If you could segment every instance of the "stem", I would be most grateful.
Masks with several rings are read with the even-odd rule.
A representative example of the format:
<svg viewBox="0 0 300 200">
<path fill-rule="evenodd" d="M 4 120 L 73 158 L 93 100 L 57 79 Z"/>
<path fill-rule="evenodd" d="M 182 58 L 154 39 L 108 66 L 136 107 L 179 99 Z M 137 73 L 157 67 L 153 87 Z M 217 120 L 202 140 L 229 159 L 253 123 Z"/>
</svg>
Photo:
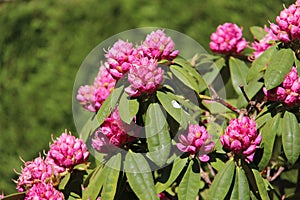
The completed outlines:
<svg viewBox="0 0 300 200">
<path fill-rule="evenodd" d="M 220 103 L 229 109 L 238 114 L 240 114 L 241 111 L 239 111 L 241 110 L 233 106 L 225 101 L 220 97 L 219 96 L 211 85 L 208 85 L 208 87 L 213 94 L 212 98 L 211 99 L 212 101 L 216 101 L 216 102 Z"/>
</svg>

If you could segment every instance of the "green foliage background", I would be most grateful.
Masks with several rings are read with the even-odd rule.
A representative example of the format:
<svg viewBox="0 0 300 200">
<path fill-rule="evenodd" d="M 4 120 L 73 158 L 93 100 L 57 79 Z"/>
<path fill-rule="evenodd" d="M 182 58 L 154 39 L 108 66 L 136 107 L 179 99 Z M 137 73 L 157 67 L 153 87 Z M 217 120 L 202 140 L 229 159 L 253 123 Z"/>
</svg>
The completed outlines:
<svg viewBox="0 0 300 200">
<path fill-rule="evenodd" d="M 93 48 L 104 40 L 113 35 L 126 30 L 138 27 L 152 26 L 169 28 L 187 34 L 208 49 L 209 37 L 219 24 L 226 22 L 234 22 L 243 27 L 245 36 L 248 40 L 253 41 L 249 31 L 249 27 L 255 25 L 263 26 L 268 20 L 274 21 L 282 7 L 282 3 L 289 4 L 294 1 L 270 0 L 266 1 L 254 0 L 224 0 L 212 1 L 208 0 L 172 1 L 155 0 L 151 1 L 121 0 L 106 1 L 90 0 L 85 1 L 77 0 L 64 0 L 54 1 L 50 0 L 16 1 L 0 3 L 0 138 L 0 194 L 2 190 L 7 194 L 15 192 L 15 184 L 10 180 L 18 177 L 13 171 L 14 167 L 18 172 L 22 163 L 18 157 L 20 156 L 25 160 L 30 160 L 37 156 L 43 149 L 47 149 L 52 134 L 56 137 L 66 128 L 76 134 L 73 121 L 71 104 L 73 83 L 78 69 L 85 57 Z"/>
</svg>

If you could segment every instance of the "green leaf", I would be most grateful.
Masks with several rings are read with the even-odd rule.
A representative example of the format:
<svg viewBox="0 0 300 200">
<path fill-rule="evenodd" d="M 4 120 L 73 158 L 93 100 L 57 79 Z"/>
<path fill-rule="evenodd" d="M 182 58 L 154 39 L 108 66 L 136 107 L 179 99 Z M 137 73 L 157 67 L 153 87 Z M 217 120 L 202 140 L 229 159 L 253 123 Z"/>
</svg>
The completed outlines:
<svg viewBox="0 0 300 200">
<path fill-rule="evenodd" d="M 21 200 L 25 198 L 26 192 L 22 192 L 20 193 L 16 193 L 5 196 L 0 200 Z"/>
<path fill-rule="evenodd" d="M 71 173 L 68 172 L 60 181 L 58 188 L 60 190 L 64 190 L 69 181 L 71 177 Z"/>
<path fill-rule="evenodd" d="M 179 157 L 174 160 L 170 174 L 168 179 L 166 183 L 157 182 L 155 186 L 156 190 L 156 193 L 160 193 L 165 190 L 169 187 L 170 187 L 173 182 L 174 182 L 181 172 L 186 165 L 187 161 L 187 158 L 182 159 Z"/>
<path fill-rule="evenodd" d="M 90 198 L 91 199 L 95 199 L 97 198 L 100 191 L 104 182 L 105 170 L 106 169 L 101 167 L 103 166 L 99 165 L 94 171 L 92 175 L 89 180 L 89 183 L 85 190 L 83 190 L 83 194 L 82 199 L 86 199 Z"/>
<path fill-rule="evenodd" d="M 201 66 L 197 69 L 199 70 L 202 77 L 207 84 L 212 84 L 213 82 L 217 77 L 220 73 L 221 69 L 225 66 L 225 59 L 221 57 L 219 59 L 214 62 L 209 66 L 203 65 L 205 66 Z M 202 71 L 204 72 L 201 72 Z"/>
<path fill-rule="evenodd" d="M 269 198 L 265 183 L 264 182 L 263 178 L 262 178 L 260 173 L 256 169 L 252 169 L 252 171 L 254 175 L 257 187 L 258 187 L 259 196 L 260 196 L 262 200 L 270 200 L 270 198 Z"/>
<path fill-rule="evenodd" d="M 235 90 L 238 94 L 242 94 L 241 90 L 239 86 L 241 85 L 246 86 L 247 84 L 246 79 L 248 72 L 249 69 L 247 65 L 242 61 L 233 57 L 230 57 L 229 64 L 231 80 L 232 80 L 232 84 Z"/>
<path fill-rule="evenodd" d="M 137 100 L 138 99 L 129 99 L 129 95 L 125 93 L 124 92 L 120 99 L 119 106 L 119 111 L 120 117 L 125 123 L 130 124 L 137 113 L 139 109 L 139 104 Z"/>
<path fill-rule="evenodd" d="M 178 57 L 174 59 L 173 62 L 174 63 L 179 65 L 184 69 L 193 77 L 196 79 L 198 85 L 199 91 L 200 92 L 204 91 L 207 87 L 206 83 L 202 77 L 196 69 L 192 66 L 190 62 L 182 58 Z"/>
<path fill-rule="evenodd" d="M 263 39 L 268 32 L 265 30 L 264 29 L 264 28 L 257 26 L 252 26 L 251 28 L 250 26 L 250 31 L 251 33 L 254 37 L 255 38 L 258 40 L 259 40 Z"/>
<path fill-rule="evenodd" d="M 127 155 L 126 156 L 124 165 L 128 182 L 130 186 L 139 199 L 144 200 L 149 200 L 158 199 L 158 197 L 155 191 L 154 182 L 151 171 L 150 166 L 142 155 L 143 154 L 135 153 L 131 152 L 133 151 L 128 151 Z"/>
<path fill-rule="evenodd" d="M 278 131 L 279 122 L 280 118 L 280 114 L 277 114 L 275 117 L 268 121 L 267 122 L 263 128 L 261 129 L 262 141 L 264 149 L 260 162 L 258 165 L 259 169 L 262 170 L 267 166 L 272 156 L 272 153 L 275 140 L 277 131 Z"/>
<path fill-rule="evenodd" d="M 113 200 L 116 192 L 119 175 L 121 164 L 121 153 L 119 153 L 111 158 L 105 165 L 106 168 L 104 180 L 103 189 L 101 193 L 101 198 L 109 200 L 109 199 Z"/>
<path fill-rule="evenodd" d="M 282 83 L 287 73 L 290 72 L 294 62 L 294 54 L 292 50 L 290 49 L 281 49 L 281 50 L 274 52 L 272 56 L 269 64 L 267 68 L 266 67 L 266 72 L 264 77 L 265 79 L 265 85 L 267 90 L 273 89 L 277 86 Z"/>
<path fill-rule="evenodd" d="M 97 113 L 98 124 L 99 122 L 100 126 L 104 121 L 111 113 L 115 108 L 117 104 L 123 90 L 124 86 L 125 85 L 123 85 L 119 87 L 114 89 L 110 95 L 108 97 L 103 103 Z"/>
<path fill-rule="evenodd" d="M 177 107 L 172 104 L 175 102 L 179 103 L 178 102 L 177 97 L 173 94 L 169 92 L 162 92 L 158 91 L 157 93 L 157 97 L 159 101 L 167 112 L 183 127 L 186 127 L 188 122 L 190 118 L 190 116 L 184 111 L 182 107 Z"/>
<path fill-rule="evenodd" d="M 254 81 L 258 80 L 263 77 L 264 73 L 263 73 L 266 68 L 270 62 L 271 59 L 273 55 L 276 51 L 277 45 L 275 45 L 269 48 L 264 52 L 256 59 L 253 62 L 247 76 L 247 82 Z"/>
<path fill-rule="evenodd" d="M 168 159 L 170 153 L 171 147 L 171 138 L 168 129 L 168 124 L 166 120 L 166 116 L 163 113 L 158 103 L 152 103 L 154 104 L 150 104 L 146 113 L 145 122 L 145 128 L 147 144 L 149 151 L 147 155 L 151 160 L 159 166 L 161 166 L 165 164 Z"/>
<path fill-rule="evenodd" d="M 93 117 L 89 117 L 91 118 L 89 119 L 88 120 L 85 124 L 80 132 L 80 138 L 84 141 L 86 142 L 89 137 L 95 130 L 95 129 L 99 127 L 100 125 L 98 121 L 95 116 L 91 116 Z"/>
<path fill-rule="evenodd" d="M 216 200 L 225 199 L 226 196 L 230 188 L 231 184 L 233 180 L 235 169 L 235 165 L 233 159 L 232 159 L 228 161 L 227 162 L 224 166 L 218 173 L 213 181 L 209 191 L 208 199 L 211 200 Z"/>
<path fill-rule="evenodd" d="M 200 186 L 201 178 L 200 173 L 200 169 L 196 169 L 199 168 L 199 164 L 197 161 L 195 162 L 192 160 L 191 160 L 187 169 L 187 170 L 184 175 L 181 182 L 180 183 L 178 189 L 178 198 L 179 200 L 196 199 Z"/>
<path fill-rule="evenodd" d="M 300 152 L 300 131 L 298 122 L 296 117 L 293 113 L 286 111 L 283 118 L 282 123 L 283 121 L 282 128 L 283 132 L 282 133 L 282 141 L 284 152 L 288 160 L 291 164 L 294 164 L 297 160 L 299 156 Z"/>
<path fill-rule="evenodd" d="M 242 168 L 238 167 L 236 169 L 235 181 L 232 193 L 230 199 L 233 200 L 250 200 L 250 191 L 248 181 L 245 172 Z"/>
<path fill-rule="evenodd" d="M 198 93 L 200 92 L 199 87 L 197 83 L 195 78 L 187 71 L 181 67 L 177 65 L 171 65 L 170 68 L 171 72 L 184 84 L 188 87 L 197 92 Z"/>
</svg>

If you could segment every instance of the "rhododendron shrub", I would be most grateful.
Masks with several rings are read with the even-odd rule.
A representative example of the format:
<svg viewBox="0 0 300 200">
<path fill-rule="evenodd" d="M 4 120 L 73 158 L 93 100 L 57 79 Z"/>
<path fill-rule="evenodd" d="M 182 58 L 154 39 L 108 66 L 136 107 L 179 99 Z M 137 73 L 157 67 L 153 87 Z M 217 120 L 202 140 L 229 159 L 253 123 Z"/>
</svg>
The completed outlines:
<svg viewBox="0 0 300 200">
<path fill-rule="evenodd" d="M 174 38 L 167 30 L 159 29 L 147 32 L 141 41 L 130 41 L 123 37 L 117 39 L 97 53 L 102 55 L 96 68 L 98 72 L 87 82 L 75 87 L 76 105 L 84 112 L 91 115 L 79 131 L 80 138 L 65 132 L 51 142 L 49 152 L 44 152 L 31 161 L 24 161 L 24 165 L 18 172 L 18 177 L 15 181 L 18 193 L 6 196 L 0 194 L 0 199 L 134 199 L 162 199 L 166 200 L 181 199 L 299 199 L 300 193 L 300 132 L 299 121 L 300 91 L 299 62 L 300 34 L 299 30 L 300 4 L 298 0 L 293 4 L 284 7 L 275 20 L 270 19 L 263 28 L 255 26 L 250 28 L 253 38 L 244 38 L 243 32 L 248 31 L 233 22 L 227 22 L 217 27 L 211 35 L 210 49 L 213 55 L 196 52 L 188 58 L 183 56 L 191 46 L 180 46 Z M 228 100 L 223 94 L 230 93 Z"/>
</svg>

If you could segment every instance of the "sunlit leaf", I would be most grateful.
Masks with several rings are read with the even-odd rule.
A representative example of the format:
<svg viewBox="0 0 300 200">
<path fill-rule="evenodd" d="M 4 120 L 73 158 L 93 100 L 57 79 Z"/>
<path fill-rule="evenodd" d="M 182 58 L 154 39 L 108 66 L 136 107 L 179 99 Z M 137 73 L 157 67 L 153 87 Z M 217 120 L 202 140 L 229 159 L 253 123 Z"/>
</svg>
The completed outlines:
<svg viewBox="0 0 300 200">
<path fill-rule="evenodd" d="M 124 165 L 128 182 L 130 186 L 139 199 L 144 200 L 149 200 L 158 199 L 158 197 L 155 190 L 154 182 L 149 164 L 141 154 L 128 151 L 127 155 L 126 156 Z"/>
<path fill-rule="evenodd" d="M 242 61 L 233 57 L 230 57 L 229 64 L 231 80 L 232 80 L 232 84 L 235 90 L 238 94 L 242 94 L 241 92 L 240 85 L 246 86 L 247 84 L 246 78 L 249 70 L 248 66 Z"/>
<path fill-rule="evenodd" d="M 283 82 L 284 79 L 287 73 L 290 72 L 294 62 L 294 54 L 292 50 L 290 49 L 281 49 L 278 51 L 274 52 L 272 56 L 269 64 L 266 70 L 265 77 L 264 75 L 266 89 L 269 90 L 274 88 Z"/>
<path fill-rule="evenodd" d="M 139 104 L 137 100 L 138 99 L 129 99 L 129 95 L 125 93 L 124 92 L 120 99 L 119 106 L 119 110 L 120 118 L 125 122 L 128 124 L 130 124 L 137 113 L 139 109 Z"/>
<path fill-rule="evenodd" d="M 198 84 L 196 83 L 196 79 L 187 72 L 189 71 L 187 71 L 181 67 L 176 65 L 171 65 L 170 68 L 171 72 L 184 84 L 188 87 L 190 88 L 198 93 L 200 92 Z"/>
<path fill-rule="evenodd" d="M 267 122 L 263 128 L 261 129 L 262 141 L 264 149 L 260 163 L 258 165 L 259 169 L 263 170 L 268 164 L 272 156 L 273 147 L 274 145 L 276 134 L 278 130 L 280 115 L 281 114 L 277 114 L 275 117 L 268 121 Z"/>
<path fill-rule="evenodd" d="M 251 28 L 250 26 L 250 31 L 251 33 L 254 37 L 255 38 L 258 40 L 260 40 L 268 33 L 264 28 L 257 26 L 252 26 Z"/>
<path fill-rule="evenodd" d="M 221 170 L 219 171 L 214 179 L 210 188 L 209 191 L 208 199 L 211 200 L 216 200 L 225 199 L 226 196 L 229 190 L 234 177 L 235 167 L 235 165 L 233 159 L 232 159 L 228 161 L 227 162 Z"/>
<path fill-rule="evenodd" d="M 104 121 L 111 113 L 115 108 L 118 102 L 123 90 L 124 86 L 123 85 L 119 87 L 114 89 L 110 95 L 108 97 L 103 103 L 97 113 L 97 119 L 99 124 L 101 125 Z"/>
<path fill-rule="evenodd" d="M 187 169 L 179 185 L 178 192 L 178 199 L 181 200 L 191 199 L 195 199 L 198 193 L 200 186 L 201 178 L 200 174 L 199 163 L 196 161 L 191 160 Z M 194 168 L 193 166 L 194 164 Z"/>
<path fill-rule="evenodd" d="M 276 52 L 277 45 L 273 45 L 275 46 L 270 47 L 257 58 L 254 60 L 252 64 L 247 76 L 247 82 L 254 81 L 258 80 L 263 77 L 265 69 L 269 64 L 273 54 Z"/>
<path fill-rule="evenodd" d="M 112 199 L 113 200 L 116 192 L 118 179 L 121 165 L 121 154 L 119 153 L 111 158 L 105 165 L 106 168 L 104 180 L 103 189 L 101 193 L 101 198 L 109 200 L 110 199 Z"/>
<path fill-rule="evenodd" d="M 145 124 L 145 128 L 147 144 L 149 151 L 147 155 L 151 160 L 159 166 L 161 166 L 165 164 L 168 159 L 170 153 L 171 147 L 171 138 L 168 129 L 168 124 L 166 118 L 161 109 L 159 104 L 157 103 L 152 103 L 154 104 L 150 104 L 146 113 Z"/>
<path fill-rule="evenodd" d="M 101 168 L 103 167 L 100 165 L 96 168 L 95 167 L 93 174 L 91 178 L 90 176 L 89 183 L 85 189 L 84 191 L 83 189 L 83 194 L 82 198 L 84 199 L 88 199 L 88 198 L 92 199 L 96 199 L 97 198 L 102 187 L 104 182 L 105 173 L 105 168 Z"/>
<path fill-rule="evenodd" d="M 252 169 L 252 171 L 254 175 L 256 183 L 258 189 L 259 195 L 260 196 L 262 200 L 270 200 L 269 196 L 268 195 L 267 189 L 263 179 L 261 176 L 261 174 L 256 169 Z"/>
<path fill-rule="evenodd" d="M 245 172 L 242 168 L 238 167 L 237 166 L 236 171 L 235 180 L 233 190 L 230 199 L 233 200 L 250 200 L 250 191 L 248 181 Z"/>
<path fill-rule="evenodd" d="M 297 160 L 299 156 L 300 152 L 300 130 L 298 122 L 296 117 L 293 113 L 286 111 L 283 118 L 282 123 L 283 132 L 282 133 L 282 141 L 284 152 L 288 160 L 291 164 L 294 164 Z"/>
<path fill-rule="evenodd" d="M 171 186 L 171 185 L 179 175 L 183 169 L 186 165 L 187 161 L 187 158 L 182 159 L 179 157 L 174 160 L 170 174 L 168 179 L 166 183 L 157 182 L 155 186 L 157 194 L 165 190 L 169 187 Z"/>
</svg>

